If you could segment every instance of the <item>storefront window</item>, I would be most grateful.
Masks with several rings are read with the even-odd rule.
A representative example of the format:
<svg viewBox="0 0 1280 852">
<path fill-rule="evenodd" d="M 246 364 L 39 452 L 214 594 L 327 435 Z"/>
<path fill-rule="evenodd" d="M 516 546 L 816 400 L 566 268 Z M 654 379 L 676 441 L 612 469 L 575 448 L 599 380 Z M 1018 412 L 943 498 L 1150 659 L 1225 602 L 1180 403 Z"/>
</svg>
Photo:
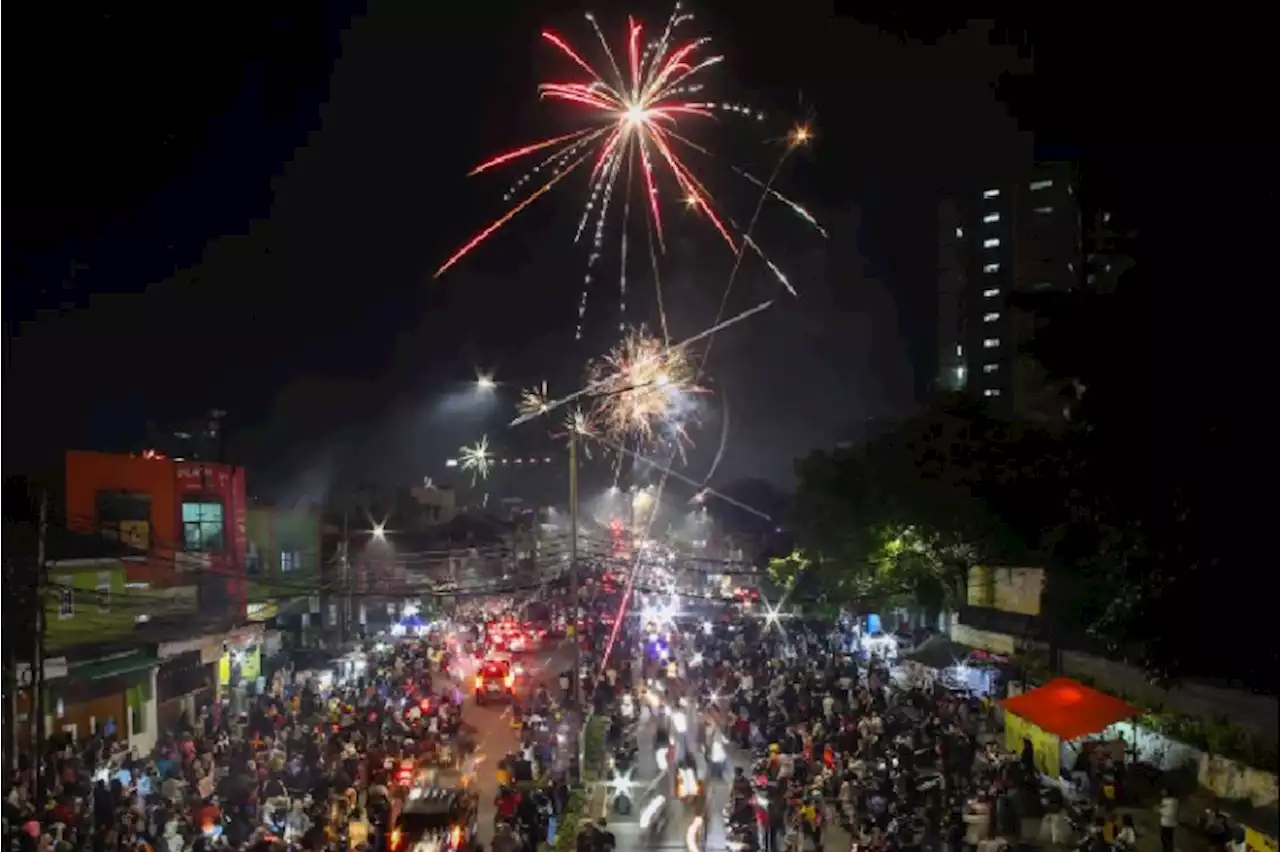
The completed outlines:
<svg viewBox="0 0 1280 852">
<path fill-rule="evenodd" d="M 223 508 L 219 502 L 185 502 L 182 506 L 182 519 L 184 531 L 184 542 L 186 551 L 198 551 L 205 552 L 222 550 L 224 545 L 224 531 Z"/>
</svg>

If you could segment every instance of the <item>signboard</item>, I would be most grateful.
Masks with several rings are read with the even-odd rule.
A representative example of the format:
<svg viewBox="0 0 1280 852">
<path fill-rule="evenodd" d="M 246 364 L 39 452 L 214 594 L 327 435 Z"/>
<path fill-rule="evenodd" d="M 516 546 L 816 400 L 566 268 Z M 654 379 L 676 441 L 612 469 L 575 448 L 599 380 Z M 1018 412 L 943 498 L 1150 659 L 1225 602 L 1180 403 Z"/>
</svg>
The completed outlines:
<svg viewBox="0 0 1280 852">
<path fill-rule="evenodd" d="M 68 666 L 65 657 L 45 658 L 44 665 L 44 675 L 46 680 L 66 677 L 68 673 Z M 17 662 L 15 676 L 18 687 L 27 687 L 32 684 L 33 672 L 31 664 L 24 662 Z"/>
<path fill-rule="evenodd" d="M 252 603 L 247 605 L 246 616 L 249 621 L 259 622 L 269 620 L 278 614 L 280 608 L 278 603 L 273 601 Z"/>
</svg>

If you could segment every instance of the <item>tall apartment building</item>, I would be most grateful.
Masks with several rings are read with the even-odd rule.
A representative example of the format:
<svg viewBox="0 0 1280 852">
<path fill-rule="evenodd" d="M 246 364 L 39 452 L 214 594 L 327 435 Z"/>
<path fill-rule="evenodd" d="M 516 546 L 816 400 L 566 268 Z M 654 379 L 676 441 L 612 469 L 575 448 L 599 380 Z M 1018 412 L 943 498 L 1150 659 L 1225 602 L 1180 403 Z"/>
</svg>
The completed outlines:
<svg viewBox="0 0 1280 852">
<path fill-rule="evenodd" d="M 1081 212 L 1074 169 L 1068 162 L 1037 163 L 1023 179 L 985 186 L 964 197 L 945 199 L 939 207 L 938 332 L 939 384 L 945 389 L 982 395 L 998 413 L 1008 417 L 1047 420 L 1061 416 L 1061 405 L 1055 388 L 1050 388 L 1037 362 L 1023 351 L 1035 331 L 1035 317 L 1010 305 L 1009 295 L 1022 292 L 1067 291 L 1081 285 L 1083 272 Z"/>
</svg>

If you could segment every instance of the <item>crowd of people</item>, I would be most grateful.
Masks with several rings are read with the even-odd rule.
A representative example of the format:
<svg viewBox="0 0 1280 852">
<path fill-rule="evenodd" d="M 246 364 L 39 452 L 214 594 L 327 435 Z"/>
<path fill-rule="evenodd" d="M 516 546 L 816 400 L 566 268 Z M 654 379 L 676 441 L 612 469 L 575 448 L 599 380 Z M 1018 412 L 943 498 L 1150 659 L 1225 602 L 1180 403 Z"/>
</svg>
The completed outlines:
<svg viewBox="0 0 1280 852">
<path fill-rule="evenodd" d="M 108 729 L 86 743 L 55 735 L 39 763 L 25 758 L 6 790 L 3 825 L 6 844 L 12 852 L 207 852 L 218 848 L 383 850 L 411 788 L 437 782 L 467 787 L 478 768 L 471 728 L 462 721 L 462 693 L 450 670 L 454 657 L 482 646 L 474 637 L 451 644 L 434 634 L 370 647 L 365 660 L 349 679 L 335 683 L 331 673 L 278 674 L 263 693 L 241 703 L 235 714 L 229 701 L 215 701 L 164 734 L 151 755 L 134 754 Z M 472 635 L 480 619 L 460 629 L 460 636 Z"/>
<path fill-rule="evenodd" d="M 728 804 L 723 813 L 731 849 L 766 852 L 824 850 L 835 835 L 858 850 L 996 850 L 1034 839 L 1093 851 L 1134 849 L 1137 839 L 1132 819 L 1108 817 L 1109 812 L 1069 813 L 1062 798 L 1042 788 L 1029 741 L 1020 754 L 1007 754 L 999 744 L 998 717 L 990 700 L 936 683 L 912 686 L 892 677 L 889 664 L 874 654 L 859 654 L 846 632 L 827 623 L 739 615 L 687 626 L 680 632 L 680 651 L 648 652 L 650 674 L 663 683 L 668 703 L 697 706 L 702 725 L 688 740 L 702 751 L 702 763 L 713 777 L 733 765 Z M 1022 820 L 1050 812 L 1060 817 L 1043 825 L 1068 827 L 1058 836 L 1026 839 Z M 656 742 L 683 739 L 668 733 L 670 713 L 658 715 Z M 652 624 L 652 644 L 660 641 L 661 628 Z"/>
</svg>

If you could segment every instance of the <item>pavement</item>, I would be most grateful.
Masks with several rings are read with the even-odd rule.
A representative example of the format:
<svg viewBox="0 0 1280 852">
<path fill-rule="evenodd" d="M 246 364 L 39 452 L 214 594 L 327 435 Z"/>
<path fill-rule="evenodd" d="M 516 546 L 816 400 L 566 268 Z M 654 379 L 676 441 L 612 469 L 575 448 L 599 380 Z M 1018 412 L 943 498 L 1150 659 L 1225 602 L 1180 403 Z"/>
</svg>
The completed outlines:
<svg viewBox="0 0 1280 852">
<path fill-rule="evenodd" d="M 478 755 L 482 758 L 476 778 L 476 790 L 479 796 L 479 840 L 487 846 L 492 838 L 494 820 L 496 813 L 495 799 L 498 791 L 496 764 L 503 756 L 516 749 L 519 743 L 519 732 L 511 726 L 509 705 L 497 704 L 475 705 L 473 690 L 464 688 L 463 721 L 475 729 Z M 533 691 L 539 683 L 545 684 L 554 695 L 558 674 L 571 666 L 573 652 L 572 643 L 563 643 L 556 646 L 518 656 L 517 660 L 529 673 L 527 690 Z M 464 686 L 471 675 L 471 670 L 464 668 L 462 672 Z"/>
</svg>

